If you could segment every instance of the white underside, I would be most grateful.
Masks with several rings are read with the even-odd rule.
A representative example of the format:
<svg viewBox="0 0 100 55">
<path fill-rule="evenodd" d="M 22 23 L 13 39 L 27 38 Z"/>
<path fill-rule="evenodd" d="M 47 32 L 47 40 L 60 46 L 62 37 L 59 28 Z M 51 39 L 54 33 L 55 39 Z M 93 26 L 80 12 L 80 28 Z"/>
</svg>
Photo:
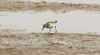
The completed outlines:
<svg viewBox="0 0 100 55">
<path fill-rule="evenodd" d="M 57 25 L 55 24 L 50 24 L 50 27 L 55 27 Z"/>
</svg>

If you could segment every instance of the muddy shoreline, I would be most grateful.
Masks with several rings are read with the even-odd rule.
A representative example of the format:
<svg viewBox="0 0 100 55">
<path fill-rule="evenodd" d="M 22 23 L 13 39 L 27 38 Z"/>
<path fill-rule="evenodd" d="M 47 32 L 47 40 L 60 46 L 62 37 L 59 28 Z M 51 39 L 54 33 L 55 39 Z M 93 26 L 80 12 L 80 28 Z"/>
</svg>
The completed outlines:
<svg viewBox="0 0 100 55">
<path fill-rule="evenodd" d="M 54 34 L 40 33 L 30 33 L 26 34 L 11 34 L 7 35 L 9 34 L 0 35 L 0 55 L 18 55 L 16 54 L 23 55 L 35 55 L 33 54 L 38 55 L 38 54 L 43 55 L 56 55 L 54 54 L 60 55 L 60 54 L 64 55 L 68 54 L 69 55 L 73 55 L 73 54 L 77 55 L 81 54 L 85 55 L 89 55 L 94 54 L 92 55 L 100 54 L 100 38 L 99 34 L 98 36 L 95 35 L 83 34 L 67 33 L 63 34 L 65 33 Z"/>
<path fill-rule="evenodd" d="M 22 1 L 16 2 L 18 1 L 14 2 L 9 2 L 11 1 L 7 2 L 6 1 L 4 2 L 0 2 L 0 11 L 34 11 L 39 12 L 48 10 L 55 11 L 55 12 L 60 11 L 65 12 L 75 10 L 82 10 L 95 11 L 100 11 L 100 7 L 99 9 L 100 5 L 94 4 L 76 4 L 64 3 L 50 2 L 44 2 L 46 3 L 38 2 L 26 2 Z"/>
</svg>

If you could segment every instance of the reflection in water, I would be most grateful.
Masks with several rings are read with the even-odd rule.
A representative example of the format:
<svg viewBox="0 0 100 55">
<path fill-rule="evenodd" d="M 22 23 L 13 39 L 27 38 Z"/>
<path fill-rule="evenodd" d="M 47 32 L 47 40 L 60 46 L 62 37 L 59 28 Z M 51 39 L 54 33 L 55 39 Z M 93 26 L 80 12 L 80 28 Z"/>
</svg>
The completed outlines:
<svg viewBox="0 0 100 55">
<path fill-rule="evenodd" d="M 21 29 L 19 28 L 27 29 L 27 32 L 41 32 L 42 26 L 45 22 L 54 20 L 58 20 L 58 22 L 57 26 L 58 32 L 77 32 L 82 33 L 91 32 L 95 32 L 100 33 L 100 23 L 99 25 L 100 21 L 99 22 L 100 18 L 100 13 L 95 12 L 81 11 L 74 11 L 63 13 L 57 13 L 49 11 L 45 11 L 47 12 L 36 12 L 38 13 L 32 12 L 0 12 L 0 15 L 5 15 L 6 13 L 6 16 L 0 16 L 0 25 L 6 26 L 8 28 L 17 28 Z M 45 32 L 47 32 L 50 30 L 45 30 Z"/>
</svg>

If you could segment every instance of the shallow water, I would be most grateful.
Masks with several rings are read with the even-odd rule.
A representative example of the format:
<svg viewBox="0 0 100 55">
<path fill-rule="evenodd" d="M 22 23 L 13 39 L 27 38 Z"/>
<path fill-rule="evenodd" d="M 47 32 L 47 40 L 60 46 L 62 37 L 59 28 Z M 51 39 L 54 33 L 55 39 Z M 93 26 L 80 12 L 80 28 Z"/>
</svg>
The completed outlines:
<svg viewBox="0 0 100 55">
<path fill-rule="evenodd" d="M 41 32 L 42 25 L 47 21 L 56 20 L 58 20 L 57 27 L 58 32 L 73 32 L 82 33 L 93 32 L 100 33 L 100 20 L 99 22 L 100 18 L 100 12 L 96 12 L 84 11 L 76 10 L 78 11 L 72 11 L 64 13 L 59 13 L 61 12 L 57 13 L 51 11 L 39 12 L 28 11 L 30 12 L 0 12 L 0 26 L 1 24 L 0 28 L 1 27 L 0 29 L 6 28 L 17 29 L 21 30 L 22 29 L 26 29 L 26 32 Z M 47 32 L 50 31 L 46 29 L 42 32 Z M 53 29 L 52 32 L 54 31 Z"/>
</svg>

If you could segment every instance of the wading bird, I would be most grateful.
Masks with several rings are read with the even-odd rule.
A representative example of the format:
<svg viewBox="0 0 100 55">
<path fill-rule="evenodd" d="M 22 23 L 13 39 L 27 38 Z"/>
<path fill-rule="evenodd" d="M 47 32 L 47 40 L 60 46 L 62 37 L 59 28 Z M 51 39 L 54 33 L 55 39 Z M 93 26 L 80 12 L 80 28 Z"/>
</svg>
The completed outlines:
<svg viewBox="0 0 100 55">
<path fill-rule="evenodd" d="M 48 31 L 49 34 L 51 30 L 53 28 L 55 28 L 55 33 L 57 33 L 56 24 L 58 21 L 50 21 L 46 22 L 44 25 L 43 23 L 42 32 L 44 29 L 45 28 L 49 29 L 49 33 Z"/>
</svg>

